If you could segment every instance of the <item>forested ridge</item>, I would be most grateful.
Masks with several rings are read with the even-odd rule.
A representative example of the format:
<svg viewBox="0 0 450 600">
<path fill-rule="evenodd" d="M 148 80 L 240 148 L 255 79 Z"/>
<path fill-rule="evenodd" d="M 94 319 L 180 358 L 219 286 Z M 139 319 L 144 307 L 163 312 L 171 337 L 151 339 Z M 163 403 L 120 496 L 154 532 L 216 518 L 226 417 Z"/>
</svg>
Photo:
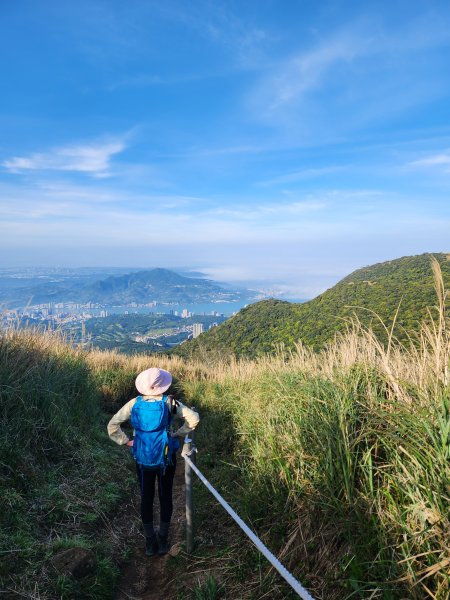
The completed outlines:
<svg viewBox="0 0 450 600">
<path fill-rule="evenodd" d="M 364 326 L 370 326 L 383 338 L 385 327 L 390 328 L 395 318 L 394 333 L 399 340 L 405 340 L 418 329 L 420 323 L 435 303 L 435 292 L 431 262 L 433 255 L 440 264 L 444 282 L 448 286 L 450 282 L 450 255 L 442 253 L 427 253 L 421 255 L 404 257 L 359 269 L 347 276 L 331 288 L 311 301 L 301 304 L 272 299 L 252 304 L 218 327 L 176 348 L 173 352 L 185 356 L 200 356 L 221 354 L 225 353 L 252 357 L 272 352 L 282 343 L 286 349 L 292 349 L 298 341 L 317 349 L 321 348 L 338 333 L 346 330 L 350 320 L 357 318 Z"/>
</svg>

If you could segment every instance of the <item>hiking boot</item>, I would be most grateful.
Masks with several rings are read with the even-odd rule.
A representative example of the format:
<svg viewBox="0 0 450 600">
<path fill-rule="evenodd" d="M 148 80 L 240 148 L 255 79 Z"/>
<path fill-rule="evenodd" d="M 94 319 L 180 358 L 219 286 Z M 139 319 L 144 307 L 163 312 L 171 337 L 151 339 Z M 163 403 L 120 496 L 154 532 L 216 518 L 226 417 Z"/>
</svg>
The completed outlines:
<svg viewBox="0 0 450 600">
<path fill-rule="evenodd" d="M 158 547 L 158 554 L 160 555 L 164 555 L 168 553 L 169 551 L 168 536 L 163 536 L 158 533 L 157 535 Z"/>
<path fill-rule="evenodd" d="M 156 554 L 159 550 L 158 539 L 157 541 L 156 535 L 154 535 L 150 537 L 146 537 L 145 552 L 146 556 L 152 556 Z"/>
</svg>

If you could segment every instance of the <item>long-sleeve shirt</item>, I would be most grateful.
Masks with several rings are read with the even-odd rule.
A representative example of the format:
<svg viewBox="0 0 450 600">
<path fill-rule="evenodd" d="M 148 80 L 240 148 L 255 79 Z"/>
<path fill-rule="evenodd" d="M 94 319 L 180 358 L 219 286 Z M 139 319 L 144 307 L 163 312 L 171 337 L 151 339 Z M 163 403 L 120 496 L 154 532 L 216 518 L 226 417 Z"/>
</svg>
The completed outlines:
<svg viewBox="0 0 450 600">
<path fill-rule="evenodd" d="M 121 428 L 120 425 L 130 419 L 132 409 L 135 403 L 137 398 L 134 398 L 128 402 L 112 417 L 107 426 L 108 436 L 115 442 L 120 445 L 126 444 L 130 439 Z M 176 413 L 176 417 L 184 421 L 179 429 L 175 431 L 172 435 L 183 436 L 193 430 L 199 422 L 199 416 L 197 412 L 187 407 L 177 400 Z M 163 396 L 142 396 L 143 400 L 151 402 L 161 400 Z"/>
</svg>

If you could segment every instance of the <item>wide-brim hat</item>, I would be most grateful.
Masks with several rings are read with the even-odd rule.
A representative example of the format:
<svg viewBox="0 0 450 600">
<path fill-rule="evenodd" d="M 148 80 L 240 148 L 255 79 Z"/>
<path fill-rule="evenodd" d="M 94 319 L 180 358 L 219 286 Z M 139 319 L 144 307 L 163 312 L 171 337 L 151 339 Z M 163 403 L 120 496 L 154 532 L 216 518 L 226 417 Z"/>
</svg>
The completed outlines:
<svg viewBox="0 0 450 600">
<path fill-rule="evenodd" d="M 143 371 L 136 377 L 135 385 L 140 394 L 150 396 L 163 394 L 170 386 L 172 382 L 172 375 L 167 371 L 154 367 Z"/>
</svg>

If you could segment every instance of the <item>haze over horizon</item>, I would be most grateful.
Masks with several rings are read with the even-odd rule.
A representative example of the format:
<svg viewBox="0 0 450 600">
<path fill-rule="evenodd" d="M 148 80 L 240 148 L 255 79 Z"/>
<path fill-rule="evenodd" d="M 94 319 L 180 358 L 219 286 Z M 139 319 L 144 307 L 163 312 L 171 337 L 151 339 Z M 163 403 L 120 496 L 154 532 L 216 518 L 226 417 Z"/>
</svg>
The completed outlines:
<svg viewBox="0 0 450 600">
<path fill-rule="evenodd" d="M 0 96 L 0 266 L 114 266 L 140 268 L 189 266 L 218 281 L 266 282 L 289 291 L 292 296 L 311 298 L 359 267 L 407 255 L 450 251 L 450 77 L 450 5 L 443 1 L 381 1 L 373 7 L 355 2 L 259 2 L 209 1 L 177 2 L 80 0 L 76 3 L 23 0 L 0 5 L 3 92 Z"/>
</svg>

